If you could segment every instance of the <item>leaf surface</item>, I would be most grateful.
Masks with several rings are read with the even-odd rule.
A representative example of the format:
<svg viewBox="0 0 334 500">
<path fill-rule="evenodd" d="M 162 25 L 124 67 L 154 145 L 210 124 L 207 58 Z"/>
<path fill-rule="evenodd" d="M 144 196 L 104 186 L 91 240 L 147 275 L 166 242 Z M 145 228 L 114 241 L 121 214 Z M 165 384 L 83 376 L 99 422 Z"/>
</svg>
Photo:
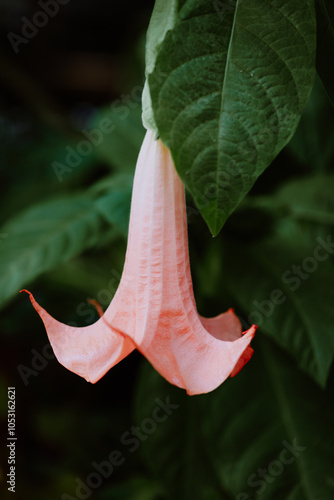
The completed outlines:
<svg viewBox="0 0 334 500">
<path fill-rule="evenodd" d="M 51 269 L 59 263 L 64 262 L 96 244 L 102 229 L 102 221 L 91 199 L 81 196 L 71 197 L 43 203 L 31 208 L 2 227 L 1 233 L 7 236 L 0 242 L 0 303 L 3 304 L 36 277 L 47 270 Z"/>
<path fill-rule="evenodd" d="M 273 2 L 256 0 L 225 2 L 202 0 L 178 1 L 176 20 L 158 47 L 154 68 L 148 77 L 155 121 L 161 138 L 171 150 L 179 174 L 194 198 L 211 231 L 215 235 L 263 171 L 272 161 L 293 135 L 313 84 L 315 53 L 315 19 L 314 6 L 312 0 L 278 0 Z"/>
</svg>

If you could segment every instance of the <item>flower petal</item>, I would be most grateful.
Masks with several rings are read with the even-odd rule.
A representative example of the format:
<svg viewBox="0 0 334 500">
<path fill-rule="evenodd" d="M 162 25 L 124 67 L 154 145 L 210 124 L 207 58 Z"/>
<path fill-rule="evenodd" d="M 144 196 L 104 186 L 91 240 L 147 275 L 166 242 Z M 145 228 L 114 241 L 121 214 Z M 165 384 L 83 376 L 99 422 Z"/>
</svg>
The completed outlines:
<svg viewBox="0 0 334 500">
<path fill-rule="evenodd" d="M 169 150 L 159 141 L 155 141 L 153 132 L 147 132 L 137 164 L 133 192 L 130 225 L 131 238 L 128 245 L 127 258 L 124 273 L 138 287 L 135 294 L 136 326 L 134 330 L 122 330 L 133 339 L 137 347 L 163 376 L 172 383 L 187 390 L 190 395 L 211 391 L 223 382 L 249 355 L 244 354 L 255 333 L 255 326 L 242 335 L 240 322 L 232 310 L 215 318 L 201 318 L 197 312 L 194 299 L 190 272 L 184 188 L 175 170 Z"/>
<path fill-rule="evenodd" d="M 257 327 L 253 326 L 242 335 L 240 322 L 232 310 L 213 318 L 202 318 L 197 313 L 192 285 L 189 260 L 184 187 L 175 170 L 170 152 L 159 140 L 155 140 L 153 132 L 147 131 L 137 162 L 132 199 L 128 246 L 122 278 L 114 298 L 102 317 L 93 325 L 82 328 L 70 327 L 55 320 L 30 297 L 32 303 L 44 322 L 51 344 L 60 363 L 90 381 L 95 382 L 136 347 L 143 353 L 157 370 L 170 382 L 187 390 L 188 394 L 198 394 L 212 391 L 229 376 L 235 375 L 250 358 L 253 351 L 249 346 Z"/>
<path fill-rule="evenodd" d="M 26 290 L 22 290 L 28 293 L 33 306 L 42 319 L 46 329 L 50 343 L 59 362 L 65 367 L 71 371 L 85 378 L 88 382 L 95 383 L 112 367 L 133 351 L 135 347 L 129 338 L 124 337 L 121 333 L 113 329 L 105 322 L 104 318 L 100 318 L 97 322 L 90 326 L 78 328 L 66 325 L 56 320 L 45 311 L 35 300 L 32 294 Z"/>
</svg>

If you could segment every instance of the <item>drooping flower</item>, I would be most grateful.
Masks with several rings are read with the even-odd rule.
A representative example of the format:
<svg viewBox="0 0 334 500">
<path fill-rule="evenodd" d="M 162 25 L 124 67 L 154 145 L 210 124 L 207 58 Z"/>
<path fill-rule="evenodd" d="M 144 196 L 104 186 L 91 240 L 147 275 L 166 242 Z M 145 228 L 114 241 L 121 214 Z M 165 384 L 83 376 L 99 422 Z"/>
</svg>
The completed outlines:
<svg viewBox="0 0 334 500">
<path fill-rule="evenodd" d="M 28 291 L 33 305 L 45 324 L 49 339 L 58 360 L 62 365 L 93 383 L 97 381 L 112 367 L 136 348 L 147 358 L 160 374 L 173 384 L 186 390 L 190 395 L 211 392 L 228 377 L 236 374 L 252 356 L 253 350 L 249 345 L 255 333 L 255 325 L 242 335 L 240 322 L 232 309 L 214 318 L 203 318 L 197 313 L 190 271 L 184 187 L 175 170 L 169 150 L 159 140 L 155 140 L 153 132 L 147 131 L 139 156 L 135 174 L 132 200 L 127 251 L 123 274 L 117 291 L 109 307 L 96 323 L 90 326 L 78 328 L 65 325 L 52 318 L 34 299 Z"/>
</svg>

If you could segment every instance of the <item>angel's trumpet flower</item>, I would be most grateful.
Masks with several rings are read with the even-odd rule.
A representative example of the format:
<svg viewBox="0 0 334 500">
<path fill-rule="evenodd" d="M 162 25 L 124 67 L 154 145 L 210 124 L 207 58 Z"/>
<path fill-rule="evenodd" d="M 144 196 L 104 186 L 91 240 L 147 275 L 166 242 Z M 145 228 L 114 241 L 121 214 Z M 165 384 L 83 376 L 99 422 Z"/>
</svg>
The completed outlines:
<svg viewBox="0 0 334 500">
<path fill-rule="evenodd" d="M 127 252 L 123 273 L 118 289 L 109 307 L 96 323 L 87 327 L 77 328 L 65 325 L 55 320 L 30 296 L 33 305 L 45 324 L 49 339 L 57 358 L 65 367 L 92 382 L 96 382 L 114 365 L 136 348 L 147 358 L 160 374 L 173 384 L 185 389 L 192 395 L 212 391 L 231 375 L 235 375 L 252 356 L 253 350 L 249 345 L 257 328 L 253 326 L 242 335 L 239 321 L 232 309 L 214 318 L 203 318 L 197 313 L 193 292 L 189 261 L 184 187 L 175 170 L 169 150 L 159 140 L 155 140 L 153 132 L 148 131 L 139 154 L 134 181 Z"/>
</svg>

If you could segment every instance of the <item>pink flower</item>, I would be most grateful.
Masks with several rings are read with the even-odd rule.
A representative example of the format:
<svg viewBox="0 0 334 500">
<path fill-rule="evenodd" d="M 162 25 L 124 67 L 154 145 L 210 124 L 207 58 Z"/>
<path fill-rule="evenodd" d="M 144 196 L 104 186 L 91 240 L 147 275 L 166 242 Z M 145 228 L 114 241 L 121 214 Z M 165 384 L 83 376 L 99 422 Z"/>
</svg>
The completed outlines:
<svg viewBox="0 0 334 500">
<path fill-rule="evenodd" d="M 169 150 L 158 140 L 154 140 L 154 132 L 148 131 L 139 154 L 134 181 L 128 243 L 125 265 L 119 287 L 109 307 L 96 323 L 87 327 L 77 328 L 65 325 L 55 320 L 37 303 L 29 292 L 31 302 L 44 322 L 51 345 L 59 362 L 88 381 L 95 383 L 112 367 L 136 348 L 148 359 L 158 372 L 171 383 L 186 390 L 190 395 L 211 392 L 228 377 L 236 374 L 252 356 L 253 350 L 249 345 L 257 328 L 253 326 L 242 335 L 240 322 L 232 309 L 214 318 L 203 318 L 197 312 L 193 292 L 189 261 L 184 187 L 175 170 Z"/>
</svg>

